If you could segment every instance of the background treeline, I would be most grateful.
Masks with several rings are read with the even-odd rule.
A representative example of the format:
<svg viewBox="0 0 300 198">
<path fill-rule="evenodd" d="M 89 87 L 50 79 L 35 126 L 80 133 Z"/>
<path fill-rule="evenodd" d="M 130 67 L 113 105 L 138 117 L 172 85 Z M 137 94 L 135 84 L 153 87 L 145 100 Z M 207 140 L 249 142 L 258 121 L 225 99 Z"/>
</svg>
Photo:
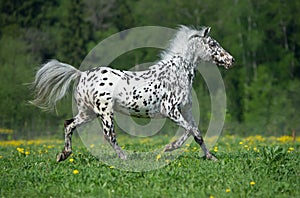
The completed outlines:
<svg viewBox="0 0 300 198">
<path fill-rule="evenodd" d="M 254 0 L 190 1 L 176 0 L 172 1 L 126 0 L 77 0 L 71 1 L 55 0 L 51 1 L 37 0 L 18 0 L 10 1 L 0 0 L 0 128 L 13 129 L 15 137 L 30 137 L 36 135 L 49 135 L 62 129 L 63 120 L 71 117 L 71 97 L 67 98 L 58 105 L 58 114 L 42 112 L 35 107 L 28 105 L 26 101 L 32 99 L 31 93 L 24 84 L 33 81 L 35 72 L 39 65 L 50 59 L 56 59 L 79 67 L 83 59 L 94 46 L 104 39 L 113 34 L 132 27 L 148 25 L 164 26 L 174 28 L 179 24 L 191 25 L 197 27 L 204 25 L 212 27 L 211 35 L 235 57 L 237 62 L 233 69 L 226 71 L 220 67 L 225 84 L 227 96 L 227 110 L 225 131 L 229 133 L 278 135 L 289 134 L 293 131 L 300 132 L 300 62 L 300 1 L 295 0 L 285 1 Z M 124 69 L 129 68 L 138 63 L 157 60 L 158 50 L 137 50 L 122 57 L 122 61 L 116 61 L 115 65 Z M 201 118 L 201 126 L 204 130 L 209 121 L 210 101 L 207 88 L 201 77 L 197 77 L 195 85 L 200 100 Z"/>
</svg>

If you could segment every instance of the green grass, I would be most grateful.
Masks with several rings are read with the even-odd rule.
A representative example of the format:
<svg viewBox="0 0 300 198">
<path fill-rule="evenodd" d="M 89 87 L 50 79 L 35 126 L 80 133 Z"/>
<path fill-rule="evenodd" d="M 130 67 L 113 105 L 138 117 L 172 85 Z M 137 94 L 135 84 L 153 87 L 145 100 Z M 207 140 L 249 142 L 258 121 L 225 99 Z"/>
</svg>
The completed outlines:
<svg viewBox="0 0 300 198">
<path fill-rule="evenodd" d="M 55 163 L 55 156 L 61 149 L 64 142 L 51 140 L 45 141 L 19 142 L 15 141 L 7 142 L 0 142 L 0 197 L 300 197 L 300 181 L 299 150 L 300 144 L 299 140 L 293 141 L 289 138 L 273 138 L 253 137 L 243 138 L 232 136 L 227 136 L 220 139 L 215 147 L 210 150 L 219 158 L 218 162 L 204 160 L 196 144 L 192 143 L 183 147 L 184 153 L 178 158 L 162 168 L 145 172 L 127 172 L 105 164 L 89 153 L 76 137 L 73 149 L 73 155 L 67 160 L 61 163 Z M 156 137 L 150 141 L 132 140 L 121 139 L 125 147 L 134 150 L 142 150 L 146 145 L 150 150 L 157 146 L 156 141 L 162 144 L 170 140 L 166 137 Z M 74 170 L 78 170 L 78 174 L 74 174 Z M 163 155 L 159 160 L 164 159 Z"/>
</svg>

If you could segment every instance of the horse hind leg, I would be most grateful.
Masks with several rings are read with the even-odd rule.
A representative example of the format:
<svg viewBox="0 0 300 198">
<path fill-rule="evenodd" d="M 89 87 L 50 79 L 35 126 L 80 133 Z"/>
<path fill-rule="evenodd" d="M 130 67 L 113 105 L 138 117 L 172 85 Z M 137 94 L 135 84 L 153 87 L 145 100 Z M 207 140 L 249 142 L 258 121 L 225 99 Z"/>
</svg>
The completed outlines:
<svg viewBox="0 0 300 198">
<path fill-rule="evenodd" d="M 65 130 L 65 144 L 64 148 L 61 153 L 58 154 L 57 157 L 56 161 L 58 162 L 66 160 L 72 153 L 72 144 L 71 140 L 73 132 L 76 127 L 85 123 L 92 120 L 96 116 L 86 113 L 83 112 L 79 113 L 73 118 L 69 120 L 66 120 L 64 124 Z"/>
<path fill-rule="evenodd" d="M 115 151 L 120 159 L 127 159 L 127 157 L 125 153 L 123 151 L 118 144 L 116 137 L 116 134 L 114 130 L 113 111 L 110 104 L 107 107 L 103 108 L 99 114 L 102 123 L 103 129 L 103 133 L 106 140 L 108 141 Z"/>
</svg>

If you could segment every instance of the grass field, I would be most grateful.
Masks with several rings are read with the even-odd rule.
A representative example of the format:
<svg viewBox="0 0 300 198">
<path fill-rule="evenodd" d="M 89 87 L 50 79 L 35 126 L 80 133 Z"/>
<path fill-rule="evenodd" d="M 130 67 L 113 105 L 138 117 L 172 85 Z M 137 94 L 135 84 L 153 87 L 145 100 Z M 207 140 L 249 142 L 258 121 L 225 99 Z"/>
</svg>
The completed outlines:
<svg viewBox="0 0 300 198">
<path fill-rule="evenodd" d="M 69 159 L 61 163 L 55 163 L 56 154 L 62 149 L 63 141 L 50 139 L 25 141 L 0 141 L 0 197 L 300 197 L 300 159 L 299 154 L 300 138 L 294 138 L 289 136 L 273 137 L 252 136 L 243 138 L 235 136 L 223 136 L 211 150 L 220 161 L 216 162 L 202 159 L 200 150 L 195 143 L 184 145 L 182 155 L 162 168 L 145 172 L 126 172 L 105 164 L 89 153 L 77 137 L 73 146 L 73 154 Z M 169 137 L 163 136 L 152 139 L 146 138 L 135 140 L 123 138 L 120 142 L 123 147 L 134 150 L 156 147 L 156 142 L 164 143 L 169 141 Z M 156 161 L 163 160 L 163 156 L 157 156 Z"/>
</svg>

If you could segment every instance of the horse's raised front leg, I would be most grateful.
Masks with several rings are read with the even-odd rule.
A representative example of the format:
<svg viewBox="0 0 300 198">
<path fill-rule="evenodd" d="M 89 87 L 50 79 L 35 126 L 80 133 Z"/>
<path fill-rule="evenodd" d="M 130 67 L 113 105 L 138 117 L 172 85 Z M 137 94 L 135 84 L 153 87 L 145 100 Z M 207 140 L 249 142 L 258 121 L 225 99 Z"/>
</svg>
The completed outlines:
<svg viewBox="0 0 300 198">
<path fill-rule="evenodd" d="M 186 141 L 190 136 L 191 135 L 190 133 L 186 131 L 181 137 L 173 142 L 172 142 L 169 144 L 165 146 L 164 151 L 165 152 L 172 151 L 177 149 L 181 147 Z"/>
<path fill-rule="evenodd" d="M 181 147 L 186 141 L 189 138 L 191 134 L 189 131 L 185 131 L 185 133 L 180 137 L 176 140 L 165 146 L 164 151 L 165 152 L 172 151 Z M 182 115 L 187 121 L 191 126 L 196 127 L 196 123 L 192 114 L 192 100 L 190 99 L 188 104 L 183 108 Z"/>
<path fill-rule="evenodd" d="M 207 159 L 217 160 L 209 151 L 206 147 L 206 146 L 198 128 L 196 127 L 195 127 L 187 122 L 180 112 L 178 108 L 165 108 L 162 110 L 171 109 L 171 111 L 162 111 L 163 114 L 167 116 L 176 123 L 180 126 L 182 127 L 192 135 L 193 135 L 195 141 L 199 144 L 203 151 Z M 186 138 L 182 136 L 183 141 Z"/>
</svg>

